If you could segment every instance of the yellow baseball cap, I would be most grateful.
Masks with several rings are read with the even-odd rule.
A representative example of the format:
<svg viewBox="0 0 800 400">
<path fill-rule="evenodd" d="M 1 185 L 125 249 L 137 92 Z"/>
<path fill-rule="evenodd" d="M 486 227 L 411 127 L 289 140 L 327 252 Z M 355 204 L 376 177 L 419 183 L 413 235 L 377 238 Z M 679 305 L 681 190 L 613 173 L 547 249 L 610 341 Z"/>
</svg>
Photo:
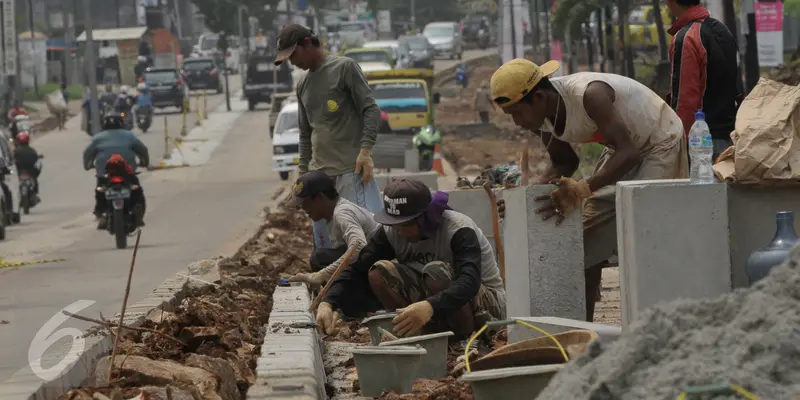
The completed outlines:
<svg viewBox="0 0 800 400">
<path fill-rule="evenodd" d="M 549 77 L 561 67 L 559 61 L 549 61 L 540 66 L 529 60 L 517 58 L 510 61 L 504 64 L 492 75 L 490 83 L 492 100 L 500 107 L 505 108 L 518 102 L 526 95 L 545 77 Z"/>
</svg>

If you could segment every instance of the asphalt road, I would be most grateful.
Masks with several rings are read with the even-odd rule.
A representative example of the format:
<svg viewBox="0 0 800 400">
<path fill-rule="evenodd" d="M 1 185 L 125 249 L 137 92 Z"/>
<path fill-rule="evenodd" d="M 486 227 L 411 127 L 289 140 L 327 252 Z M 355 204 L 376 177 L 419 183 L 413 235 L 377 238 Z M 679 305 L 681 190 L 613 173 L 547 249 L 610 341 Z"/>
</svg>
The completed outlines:
<svg viewBox="0 0 800 400">
<path fill-rule="evenodd" d="M 463 54 L 462 60 L 458 60 L 436 59 L 434 63 L 434 70 L 437 71 L 448 68 L 452 66 L 456 65 L 461 62 L 474 58 L 480 57 L 488 55 L 497 54 L 497 48 L 489 48 L 485 50 L 476 49 L 470 50 L 465 50 Z"/>
<path fill-rule="evenodd" d="M 28 366 L 28 351 L 33 337 L 51 317 L 78 300 L 88 300 L 96 302 L 79 313 L 96 318 L 101 314 L 109 318 L 120 310 L 132 249 L 116 250 L 112 236 L 104 231 L 97 231 L 91 212 L 93 204 L 94 174 L 81 168 L 81 156 L 90 138 L 79 130 L 80 118 L 73 118 L 63 132 L 50 132 L 34 139 L 33 146 L 45 156 L 40 184 L 43 201 L 20 224 L 8 228 L 6 241 L 0 242 L 0 258 L 21 262 L 63 258 L 65 261 L 0 269 L 0 322 L 0 339 L 4 345 L 0 347 L 0 382 L 4 382 L 15 372 Z M 234 251 L 237 243 L 245 237 L 245 230 L 255 228 L 261 210 L 282 183 L 271 169 L 271 147 L 264 123 L 267 117 L 267 108 L 261 104 L 255 112 L 246 112 L 246 103 L 233 101 L 234 111 L 241 113 L 230 131 L 205 165 L 197 167 L 144 172 L 140 177 L 147 197 L 147 214 L 128 304 L 141 300 L 159 284 L 194 261 Z M 158 163 L 164 151 L 164 120 L 170 135 L 179 135 L 182 116 L 168 108 L 158 113 L 149 133 L 136 132 L 149 148 L 152 164 Z M 208 109 L 225 104 L 225 95 L 207 95 Z M 495 52 L 491 49 L 465 51 L 464 60 Z M 436 60 L 434 69 L 439 70 L 457 64 L 459 60 Z M 230 77 L 232 95 L 240 88 L 239 78 Z M 61 326 L 87 327 L 87 323 L 71 320 Z M 187 116 L 188 129 L 195 127 L 196 113 Z M 68 339 L 56 341 L 49 349 L 69 345 Z"/>
<path fill-rule="evenodd" d="M 6 241 L 0 242 L 0 257 L 18 261 L 64 258 L 61 262 L 0 269 L 0 320 L 9 321 L 0 327 L 0 377 L 0 382 L 7 380 L 15 371 L 28 366 L 28 351 L 31 340 L 44 323 L 63 308 L 82 298 L 97 302 L 80 313 L 95 318 L 101 313 L 108 318 L 118 311 L 123 297 L 132 250 L 116 250 L 112 236 L 104 231 L 97 231 L 92 215 L 94 178 L 93 171 L 83 171 L 80 157 L 89 137 L 75 128 L 61 132 L 50 132 L 34 140 L 33 146 L 46 157 L 40 183 L 43 201 L 19 224 L 8 229 Z M 130 295 L 130 303 L 141 300 L 161 282 L 187 266 L 190 262 L 232 251 L 246 228 L 253 227 L 261 210 L 281 183 L 276 174 L 271 173 L 269 136 L 263 127 L 267 114 L 263 107 L 253 112 L 246 112 L 246 105 L 239 103 L 241 115 L 207 164 L 197 167 L 144 172 L 140 177 L 147 197 L 148 209 Z M 154 163 L 158 161 L 163 151 L 163 118 L 159 116 L 153 130 L 140 136 L 148 146 Z M 178 134 L 180 115 L 167 115 L 167 124 L 171 134 Z M 209 107 L 224 103 L 224 95 L 208 96 Z M 84 323 L 69 321 L 64 325 L 86 327 Z M 238 78 L 233 77 L 231 88 L 239 88 Z M 78 121 L 73 119 L 67 127 L 77 127 Z M 58 342 L 52 348 L 68 343 L 67 339 Z M 190 128 L 195 123 L 190 117 Z"/>
</svg>

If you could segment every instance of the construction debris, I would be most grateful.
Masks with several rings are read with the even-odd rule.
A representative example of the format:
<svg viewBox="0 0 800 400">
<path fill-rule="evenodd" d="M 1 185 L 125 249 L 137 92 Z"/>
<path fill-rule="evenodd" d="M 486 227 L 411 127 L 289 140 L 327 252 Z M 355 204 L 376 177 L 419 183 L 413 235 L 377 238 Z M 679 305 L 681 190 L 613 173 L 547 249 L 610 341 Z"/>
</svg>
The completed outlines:
<svg viewBox="0 0 800 400">
<path fill-rule="evenodd" d="M 787 85 L 795 86 L 800 85 L 800 59 L 796 59 L 774 68 L 768 73 L 768 78 Z"/>
<path fill-rule="evenodd" d="M 680 396 L 687 386 L 721 385 L 745 390 L 760 399 L 795 399 L 800 391 L 800 311 L 800 248 L 794 248 L 788 261 L 752 287 L 735 291 L 713 299 L 699 300 L 679 300 L 657 306 L 647 312 L 618 339 L 610 344 L 595 342 L 584 355 L 570 363 L 556 375 L 539 399 L 674 399 Z M 741 398 L 731 391 L 729 399 Z"/>
<path fill-rule="evenodd" d="M 310 221 L 304 214 L 291 210 L 278 213 L 268 213 L 265 223 L 257 235 L 245 244 L 234 257 L 196 264 L 219 267 L 220 281 L 204 285 L 196 285 L 175 310 L 154 310 L 139 329 L 126 331 L 119 344 L 119 354 L 114 360 L 114 375 L 108 376 L 110 356 L 100 360 L 94 374 L 95 387 L 72 389 L 61 399 L 88 400 L 96 393 L 109 397 L 114 388 L 119 388 L 123 398 L 162 399 L 204 399 L 237 400 L 244 399 L 248 388 L 255 382 L 255 366 L 265 334 L 265 328 L 272 306 L 272 293 L 281 274 L 291 274 L 307 270 L 312 238 Z M 104 327 L 103 333 L 116 332 L 115 324 L 101 319 L 93 321 Z"/>
</svg>

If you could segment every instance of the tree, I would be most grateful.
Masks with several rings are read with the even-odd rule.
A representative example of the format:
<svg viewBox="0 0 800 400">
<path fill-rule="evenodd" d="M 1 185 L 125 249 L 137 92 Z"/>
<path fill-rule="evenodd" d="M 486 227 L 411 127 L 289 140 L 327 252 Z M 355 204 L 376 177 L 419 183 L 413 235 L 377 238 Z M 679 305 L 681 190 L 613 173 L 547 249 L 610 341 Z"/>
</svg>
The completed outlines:
<svg viewBox="0 0 800 400">
<path fill-rule="evenodd" d="M 666 33 L 664 30 L 664 23 L 662 17 L 660 2 L 659 0 L 652 0 L 652 5 L 653 9 L 652 11 L 658 35 L 658 39 L 660 55 L 660 60 L 663 61 L 668 60 L 668 50 L 666 37 Z"/>
<path fill-rule="evenodd" d="M 222 31 L 229 32 L 238 32 L 238 15 L 240 3 L 232 0 L 191 0 L 193 4 L 197 7 L 200 13 L 204 16 L 206 27 L 213 32 L 218 32 Z"/>
</svg>

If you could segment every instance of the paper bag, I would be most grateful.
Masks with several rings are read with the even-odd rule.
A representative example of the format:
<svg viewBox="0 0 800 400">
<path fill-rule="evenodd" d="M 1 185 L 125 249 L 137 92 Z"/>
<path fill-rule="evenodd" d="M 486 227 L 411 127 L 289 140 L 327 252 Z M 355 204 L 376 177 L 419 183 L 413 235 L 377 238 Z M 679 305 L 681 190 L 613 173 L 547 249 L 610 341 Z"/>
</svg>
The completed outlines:
<svg viewBox="0 0 800 400">
<path fill-rule="evenodd" d="M 731 135 L 734 146 L 720 156 L 713 169 L 721 179 L 738 183 L 755 184 L 800 184 L 800 86 L 791 86 L 762 78 L 742 103 L 737 114 L 734 131 Z"/>
</svg>

